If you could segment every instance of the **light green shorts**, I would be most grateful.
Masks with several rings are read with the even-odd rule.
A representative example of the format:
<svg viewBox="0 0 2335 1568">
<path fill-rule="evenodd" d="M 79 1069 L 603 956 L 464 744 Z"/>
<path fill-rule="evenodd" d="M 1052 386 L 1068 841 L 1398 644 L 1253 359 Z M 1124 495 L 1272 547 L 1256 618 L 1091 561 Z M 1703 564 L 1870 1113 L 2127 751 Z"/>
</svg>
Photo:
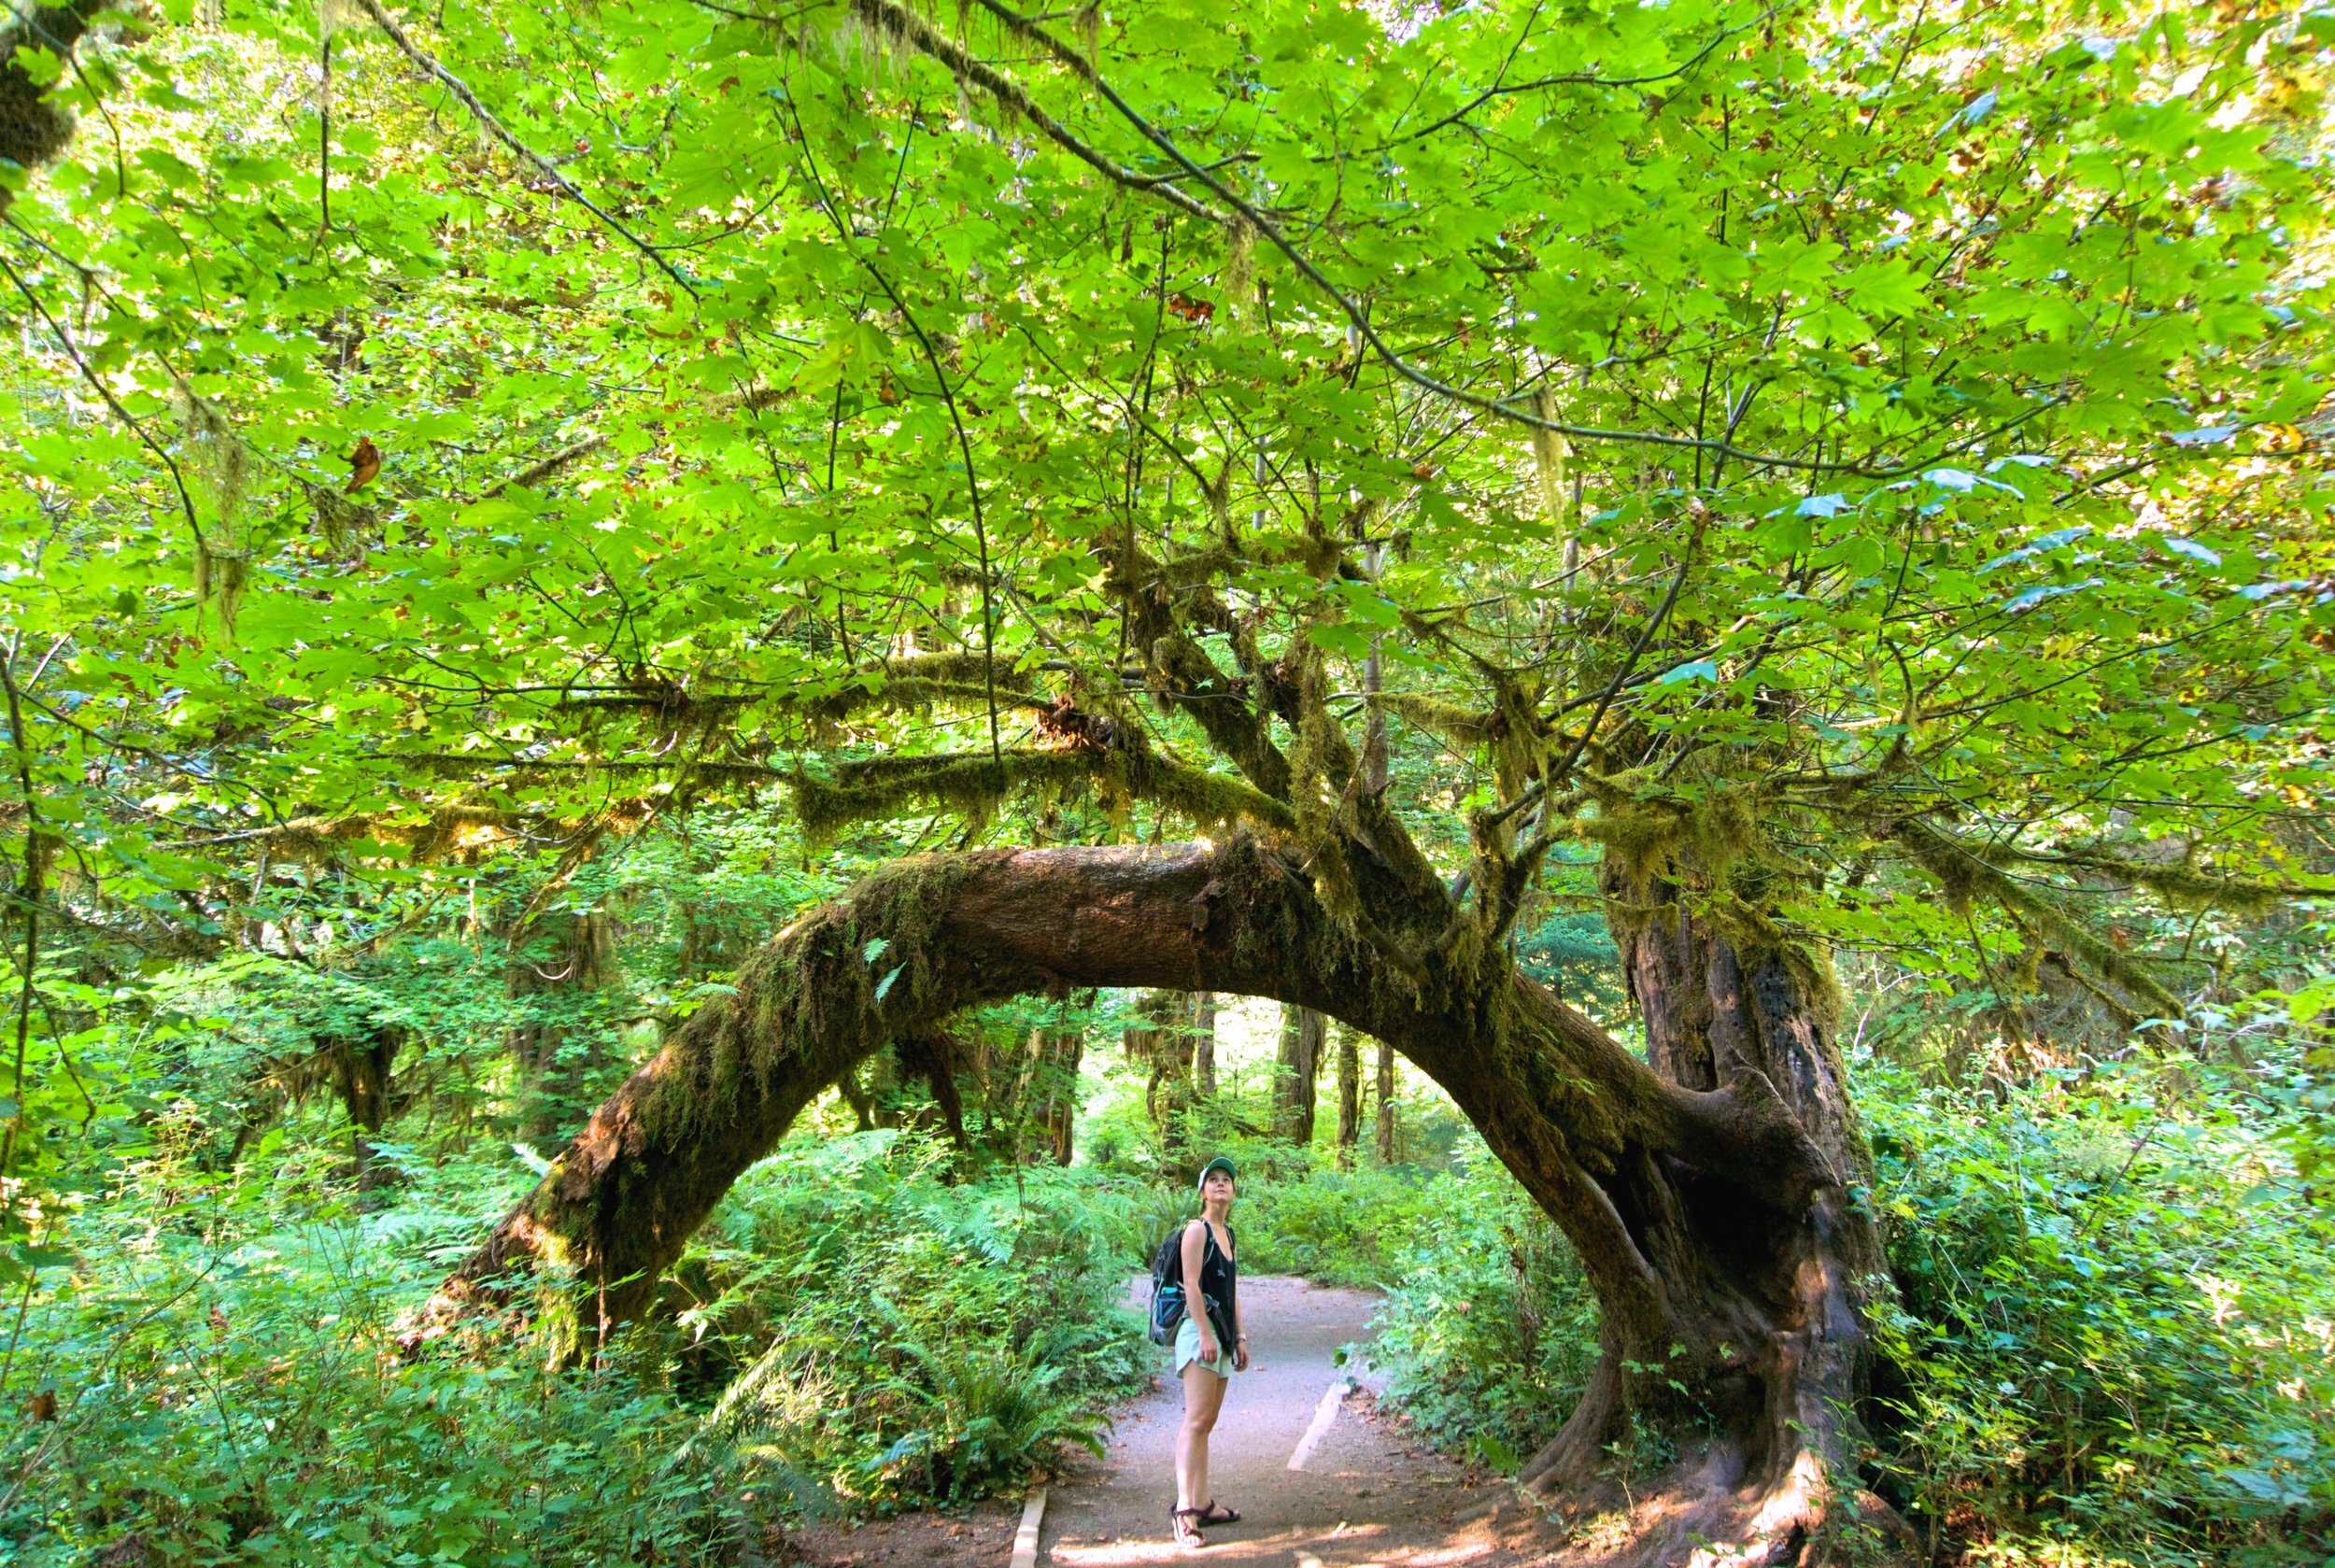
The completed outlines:
<svg viewBox="0 0 2335 1568">
<path fill-rule="evenodd" d="M 1205 1360 L 1200 1356 L 1200 1335 L 1196 1320 L 1188 1314 L 1178 1329 L 1173 1349 L 1173 1373 L 1179 1379 L 1187 1364 L 1197 1363 L 1227 1380 L 1236 1369 L 1233 1347 L 1219 1343 L 1219 1356 L 1212 1362 Z"/>
</svg>

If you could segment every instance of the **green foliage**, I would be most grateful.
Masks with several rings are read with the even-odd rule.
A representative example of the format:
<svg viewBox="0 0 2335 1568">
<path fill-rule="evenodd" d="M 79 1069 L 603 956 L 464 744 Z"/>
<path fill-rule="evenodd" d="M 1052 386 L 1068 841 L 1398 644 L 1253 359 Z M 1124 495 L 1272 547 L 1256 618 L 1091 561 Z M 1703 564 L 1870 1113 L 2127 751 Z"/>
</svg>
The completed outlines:
<svg viewBox="0 0 2335 1568">
<path fill-rule="evenodd" d="M 1422 1187 L 1405 1230 L 1383 1243 L 1392 1255 L 1387 1297 L 1375 1321 L 1374 1363 L 1388 1376 L 1387 1397 L 1435 1443 L 1491 1467 L 1512 1472 L 1554 1433 L 1586 1381 L 1597 1353 L 1595 1301 L 1569 1247 L 1504 1172 L 1481 1154 Z"/>
<path fill-rule="evenodd" d="M 2238 1072 L 2160 1059 L 2094 1073 L 2052 1074 L 2028 1086 L 1918 1090 L 1869 1069 L 1864 1084 L 1879 1165 L 1875 1199 L 1889 1218 L 1891 1259 L 1903 1295 L 1886 1335 L 1903 1384 L 1887 1398 L 1886 1464 L 1891 1479 L 1948 1533 L 2031 1534 L 2040 1559 L 2055 1541 L 2142 1562 L 2316 1563 L 2335 1522 L 2335 1223 L 2297 1180 L 2280 1147 L 2284 1117 Z"/>
<path fill-rule="evenodd" d="M 2304 984 L 2211 915 L 2323 883 L 2329 579 L 2327 16 L 2259 6 L 1618 3 L 1253 7 L 1166 0 L 1052 26 L 889 0 L 773 9 L 647 0 L 559 7 L 452 0 L 388 31 L 334 5 L 172 3 L 120 35 L 27 61 L 82 130 L 53 163 L 8 174 L 0 515 L 9 1051 L 0 1109 L 0 1278 L 32 1303 L 0 1377 L 54 1376 L 72 1415 L 10 1431 L 17 1515 L 61 1556 L 137 1539 L 151 1552 L 682 1560 L 732 1538 L 756 1487 L 877 1507 L 1001 1483 L 1021 1443 L 1080 1435 L 1121 1370 L 1113 1339 L 1053 1341 L 1174 1194 L 1086 1176 L 939 1182 L 909 1139 L 826 1173 L 791 1152 L 700 1244 L 662 1344 L 554 1376 L 521 1358 L 381 1363 L 389 1295 L 415 1291 L 514 1178 L 486 1149 L 549 1143 L 808 899 L 909 850 L 982 840 L 1124 841 L 1228 821 L 1319 840 L 1353 799 L 1339 761 L 1393 718 L 1380 850 L 1418 847 L 1444 879 L 1511 839 L 1547 848 L 1516 951 L 1602 1017 L 1620 1007 L 1583 855 L 1699 881 L 1713 910 L 1967 983 L 1903 1010 L 2031 1055 L 2045 1001 L 2095 1035 Z M 2076 1151 L 2089 1110 L 1881 1082 L 1906 1296 L 1905 1484 L 1924 1502 L 2035 1512 L 2116 1551 L 2260 1550 L 2322 1504 L 2316 1427 L 2214 1384 L 2304 1374 L 2228 1324 L 2305 1311 L 2317 1235 L 2281 1182 L 2328 1164 L 2329 1060 L 2302 1052 L 2245 1083 L 2258 1131 L 2171 1098 L 2116 1181 Z M 1097 1116 L 1116 1168 L 1166 1172 L 1199 1139 L 1281 1171 L 1250 1190 L 1256 1263 L 1400 1284 L 1389 1334 L 1420 1419 L 1518 1453 L 1575 1370 L 1578 1293 L 1492 1174 L 1324 1176 L 1322 1150 L 1274 1150 L 1253 1083 L 1158 1125 L 1123 1101 Z M 2168 1153 L 2196 1144 L 2280 1195 L 2242 1203 Z M 794 810 L 840 841 L 814 869 L 768 792 L 794 778 Z M 2240 1292 L 2209 1334 L 2195 1308 L 2208 1276 Z M 1405 1101 L 1406 1158 L 1449 1131 Z M 919 983 L 908 953 L 852 982 Z M 925 1109 L 896 1082 L 865 1119 Z"/>
<path fill-rule="evenodd" d="M 1626 1010 L 1627 1001 L 1620 974 L 1619 951 L 1601 913 L 1554 911 L 1537 926 L 1522 934 L 1518 945 L 1518 963 L 1524 970 L 1592 1016 L 1619 1018 Z"/>
<path fill-rule="evenodd" d="M 754 1357 L 708 1419 L 707 1427 L 787 1474 L 810 1476 L 853 1509 L 970 1499 L 1020 1482 L 1062 1442 L 1099 1447 L 1101 1404 L 1152 1370 L 1138 1317 L 1119 1303 L 1124 1280 L 1147 1245 L 1150 1194 L 1128 1180 L 1045 1165 L 955 1186 L 938 1179 L 953 1159 L 947 1150 L 890 1130 L 791 1144 L 748 1175 L 677 1270 L 685 1285 L 704 1294 L 672 1318 L 672 1333 L 694 1349 L 706 1335 Z"/>
<path fill-rule="evenodd" d="M 0 1561 L 60 1565 L 116 1555 L 158 1565 L 226 1561 L 285 1564 L 724 1562 L 773 1524 L 812 1512 L 972 1498 L 1019 1482 L 1063 1444 L 1093 1444 L 1102 1404 L 1150 1367 L 1137 1322 L 1114 1305 L 1125 1273 L 1126 1194 L 1113 1184 L 1059 1171 L 984 1185 L 942 1186 L 889 1134 L 784 1154 L 760 1169 L 680 1276 L 709 1292 L 658 1329 L 619 1343 L 585 1368 L 547 1369 L 542 1347 L 522 1341 L 400 1357 L 395 1318 L 527 1179 L 520 1165 L 403 1158 L 407 1181 L 395 1207 L 354 1213 L 330 1148 L 277 1131 L 263 1137 L 237 1170 L 206 1174 L 191 1157 L 160 1154 L 121 1166 L 115 1184 L 77 1208 L 54 1247 L 71 1260 L 10 1306 L 25 1314 L 0 1372 L 13 1391 L 52 1393 L 57 1420 L 11 1423 L 0 1450 Z"/>
<path fill-rule="evenodd" d="M 1437 1205 L 1451 1198 L 1446 1178 L 1427 1179 L 1418 1171 L 1366 1165 L 1343 1173 L 1323 1163 L 1308 1173 L 1243 1182 L 1238 1217 L 1244 1267 L 1259 1273 L 1290 1273 L 1337 1284 L 1385 1288 L 1401 1278 L 1421 1238 L 1433 1228 Z"/>
</svg>

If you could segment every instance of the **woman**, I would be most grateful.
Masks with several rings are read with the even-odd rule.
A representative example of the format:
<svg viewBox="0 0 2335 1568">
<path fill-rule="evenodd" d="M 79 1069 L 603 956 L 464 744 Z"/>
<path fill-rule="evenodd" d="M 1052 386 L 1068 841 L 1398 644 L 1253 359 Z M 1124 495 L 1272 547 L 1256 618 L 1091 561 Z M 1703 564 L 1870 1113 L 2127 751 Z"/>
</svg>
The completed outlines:
<svg viewBox="0 0 2335 1568">
<path fill-rule="evenodd" d="M 1249 1367 L 1249 1349 L 1238 1305 L 1235 1246 L 1227 1217 L 1236 1194 L 1234 1163 L 1218 1155 L 1202 1167 L 1196 1185 L 1203 1214 L 1186 1226 L 1182 1240 L 1182 1274 L 1189 1307 L 1175 1340 L 1174 1365 L 1184 1390 L 1184 1417 L 1176 1446 L 1177 1504 L 1170 1516 L 1176 1543 L 1190 1548 L 1204 1544 L 1201 1526 L 1237 1522 L 1240 1515 L 1217 1504 L 1210 1489 L 1208 1446 L 1231 1373 Z"/>
</svg>

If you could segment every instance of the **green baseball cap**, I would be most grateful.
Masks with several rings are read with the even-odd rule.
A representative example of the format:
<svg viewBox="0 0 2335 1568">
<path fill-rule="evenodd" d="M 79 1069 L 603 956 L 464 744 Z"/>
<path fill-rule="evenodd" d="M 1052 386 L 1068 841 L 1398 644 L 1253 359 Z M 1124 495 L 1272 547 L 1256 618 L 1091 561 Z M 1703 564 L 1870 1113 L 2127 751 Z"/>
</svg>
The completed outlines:
<svg viewBox="0 0 2335 1568">
<path fill-rule="evenodd" d="M 1210 1175 L 1219 1169 L 1237 1180 L 1237 1169 L 1233 1162 L 1227 1157 L 1220 1155 L 1210 1159 L 1200 1170 L 1196 1180 L 1196 1193 L 1202 1191 Z"/>
</svg>

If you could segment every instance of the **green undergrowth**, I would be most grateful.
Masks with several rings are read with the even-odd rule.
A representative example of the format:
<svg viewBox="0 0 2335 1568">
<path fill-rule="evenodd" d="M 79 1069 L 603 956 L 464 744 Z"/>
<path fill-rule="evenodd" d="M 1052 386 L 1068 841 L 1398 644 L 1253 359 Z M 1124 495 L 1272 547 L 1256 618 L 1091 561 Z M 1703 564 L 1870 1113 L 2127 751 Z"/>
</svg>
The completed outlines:
<svg viewBox="0 0 2335 1568">
<path fill-rule="evenodd" d="M 1139 1316 L 1123 1302 L 1125 1279 L 1156 1200 L 1146 1187 L 1084 1170 L 1022 1166 L 962 1186 L 942 1182 L 943 1151 L 905 1133 L 879 1130 L 828 1141 L 802 1138 L 748 1174 L 676 1272 L 686 1306 L 651 1332 L 667 1336 L 686 1380 L 722 1390 L 694 1443 L 723 1444 L 791 1489 L 858 1513 L 970 1500 L 1022 1481 L 1068 1444 L 1100 1450 L 1106 1406 L 1152 1370 Z"/>
<path fill-rule="evenodd" d="M 1386 1397 L 1437 1446 L 1511 1474 L 1564 1416 L 1588 1376 L 1597 1352 L 1595 1303 L 1571 1249 L 1506 1172 L 1481 1152 L 1457 1168 L 1419 1185 L 1385 1244 L 1394 1255 L 1371 1354 L 1387 1379 Z"/>
<path fill-rule="evenodd" d="M 1989 1562 L 2266 1565 L 2324 1561 L 2335 1510 L 2335 1224 L 2285 1157 L 2290 1114 L 2276 1091 L 2286 1067 L 2215 1068 L 2212 1094 L 2186 1069 L 2161 1065 L 2045 1077 L 2019 1089 L 1920 1090 L 1869 1069 L 1863 1086 L 1900 1302 L 1882 1328 L 1900 1379 L 1883 1397 L 1884 1479 L 1922 1521 L 1940 1555 Z"/>
<path fill-rule="evenodd" d="M 1319 1167 L 1309 1175 L 1244 1179 L 1235 1214 L 1244 1273 L 1298 1275 L 1328 1284 L 1381 1288 L 1395 1280 L 1417 1238 L 1432 1220 L 1438 1198 L 1438 1180 L 1421 1171 L 1370 1166 L 1346 1171 Z"/>
<path fill-rule="evenodd" d="M 921 1146 L 884 1133 L 786 1150 L 751 1174 L 678 1272 L 666 1314 L 587 1366 L 548 1368 L 543 1344 L 525 1338 L 401 1359 L 395 1322 L 530 1177 L 522 1164 L 471 1158 L 431 1163 L 391 1147 L 406 1176 L 391 1207 L 359 1213 L 333 1159 L 318 1144 L 272 1134 L 230 1173 L 162 1153 L 125 1165 L 66 1217 L 32 1293 L 7 1303 L 4 1395 L 13 1419 L 0 1433 L 0 1564 L 714 1563 L 757 1561 L 775 1526 L 803 1519 L 967 1500 L 1021 1483 L 1068 1446 L 1094 1441 L 1106 1406 L 1150 1369 L 1137 1318 L 1116 1307 L 1145 1195 L 1091 1173 L 1033 1170 L 951 1187 Z"/>
<path fill-rule="evenodd" d="M 2294 1092 L 2300 1065 L 2208 1069 L 2158 1064 L 2049 1075 L 2025 1086 L 1926 1089 L 1903 1071 L 1866 1060 L 1858 1067 L 1897 1295 L 1878 1323 L 1885 1355 L 1868 1417 L 1878 1484 L 1921 1533 L 1931 1561 L 2046 1568 L 2261 1568 L 2328 1561 L 2335 1518 L 2335 1236 L 2322 1200 L 2296 1176 L 2290 1151 L 2310 1099 Z M 1394 1404 L 1444 1448 L 1511 1470 L 1561 1425 L 1594 1361 L 1595 1307 L 1575 1261 L 1513 1181 L 1485 1161 L 1436 1179 L 1396 1211 L 1406 1223 L 1374 1350 Z"/>
</svg>

